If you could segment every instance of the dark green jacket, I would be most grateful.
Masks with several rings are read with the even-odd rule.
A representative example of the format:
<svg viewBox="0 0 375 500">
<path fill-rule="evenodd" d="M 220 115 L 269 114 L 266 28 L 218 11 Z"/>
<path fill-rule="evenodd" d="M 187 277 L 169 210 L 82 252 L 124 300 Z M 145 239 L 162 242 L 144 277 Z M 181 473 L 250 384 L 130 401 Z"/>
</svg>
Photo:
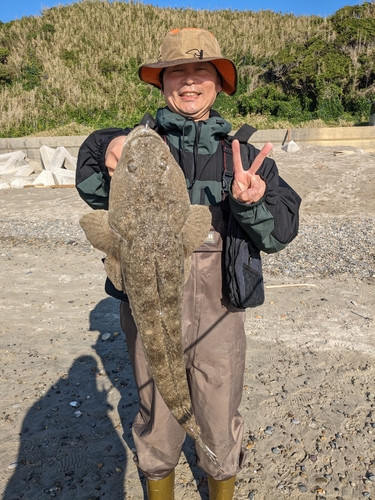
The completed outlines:
<svg viewBox="0 0 375 500">
<path fill-rule="evenodd" d="M 266 158 L 257 173 L 266 181 L 266 191 L 264 197 L 254 204 L 243 204 L 234 199 L 229 189 L 227 200 L 223 203 L 225 195 L 223 184 L 224 165 L 232 164 L 229 132 L 232 127 L 217 112 L 211 111 L 210 119 L 200 122 L 196 122 L 171 112 L 168 108 L 161 108 L 157 113 L 156 122 L 149 114 L 141 121 L 156 129 L 165 139 L 174 157 L 181 167 L 185 175 L 188 190 L 192 204 L 215 205 L 222 205 L 224 209 L 230 209 L 250 237 L 257 248 L 267 253 L 277 252 L 285 247 L 298 233 L 300 197 L 278 174 L 277 166 L 272 159 Z M 110 179 L 105 166 L 105 152 L 110 141 L 117 136 L 128 134 L 131 129 L 116 129 L 99 130 L 91 134 L 81 146 L 78 157 L 76 183 L 80 196 L 94 209 L 107 209 L 110 184 Z M 260 151 L 247 142 L 241 146 L 241 153 L 244 169 L 248 169 Z"/>
</svg>

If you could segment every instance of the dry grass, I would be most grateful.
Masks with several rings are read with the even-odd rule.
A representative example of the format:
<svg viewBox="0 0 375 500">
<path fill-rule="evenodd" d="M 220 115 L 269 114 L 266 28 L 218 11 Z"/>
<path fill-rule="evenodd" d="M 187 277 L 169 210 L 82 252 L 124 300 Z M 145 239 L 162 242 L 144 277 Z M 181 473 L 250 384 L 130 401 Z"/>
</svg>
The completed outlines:
<svg viewBox="0 0 375 500">
<path fill-rule="evenodd" d="M 249 90 L 256 88 L 260 68 L 250 61 L 258 60 L 276 53 L 282 45 L 292 40 L 299 42 L 307 39 L 319 31 L 330 34 L 329 24 L 322 18 L 278 14 L 270 11 L 262 11 L 258 13 L 226 10 L 219 11 L 161 8 L 134 2 L 111 2 L 99 0 L 83 0 L 66 7 L 62 6 L 44 10 L 42 16 L 26 18 L 8 25 L 0 31 L 0 45 L 10 49 L 7 65 L 16 83 L 10 86 L 3 86 L 0 95 L 0 137 L 40 133 L 45 134 L 48 129 L 64 130 L 66 126 L 75 133 L 69 124 L 75 122 L 90 129 L 100 126 L 123 126 L 132 125 L 147 111 L 153 111 L 164 102 L 158 92 L 138 80 L 136 70 L 139 65 L 156 59 L 161 41 L 167 31 L 173 27 L 193 26 L 205 28 L 211 31 L 217 36 L 224 54 L 238 64 L 240 73 L 250 76 Z M 236 122 L 245 118 L 230 117 Z M 255 120 L 263 125 L 261 116 Z"/>
</svg>

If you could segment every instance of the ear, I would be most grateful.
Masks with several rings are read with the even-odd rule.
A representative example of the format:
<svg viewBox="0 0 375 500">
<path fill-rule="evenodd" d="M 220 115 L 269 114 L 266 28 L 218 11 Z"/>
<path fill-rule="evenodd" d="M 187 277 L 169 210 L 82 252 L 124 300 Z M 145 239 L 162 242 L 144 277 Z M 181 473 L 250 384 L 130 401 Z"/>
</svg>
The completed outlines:
<svg viewBox="0 0 375 500">
<path fill-rule="evenodd" d="M 216 86 L 216 93 L 219 94 L 222 90 L 222 78 L 221 76 L 217 71 L 218 75 Z"/>
</svg>

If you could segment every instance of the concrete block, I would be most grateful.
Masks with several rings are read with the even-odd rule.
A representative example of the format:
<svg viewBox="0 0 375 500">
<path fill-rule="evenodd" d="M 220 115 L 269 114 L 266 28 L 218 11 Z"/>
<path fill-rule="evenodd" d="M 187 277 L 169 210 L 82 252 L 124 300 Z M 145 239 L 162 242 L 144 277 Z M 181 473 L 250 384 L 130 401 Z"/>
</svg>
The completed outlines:
<svg viewBox="0 0 375 500">
<path fill-rule="evenodd" d="M 17 170 L 14 175 L 18 177 L 28 177 L 35 172 L 35 167 L 29 164 L 26 164 Z"/>
<path fill-rule="evenodd" d="M 45 170 L 43 170 L 33 182 L 32 184 L 35 185 L 40 185 L 49 186 L 56 185 L 56 181 L 54 176 L 51 171 Z"/>
<path fill-rule="evenodd" d="M 22 151 L 14 151 L 4 164 L 0 166 L 0 174 L 10 174 L 18 170 L 20 166 L 28 164 L 27 163 L 26 159 L 26 154 Z"/>
<path fill-rule="evenodd" d="M 46 145 L 42 145 L 39 150 L 40 152 L 40 156 L 42 165 L 45 170 L 49 170 L 49 166 L 54 155 L 55 151 L 55 149 L 48 146 Z"/>
<path fill-rule="evenodd" d="M 65 147 L 61 146 L 54 149 L 45 145 L 40 148 L 41 157 L 44 169 L 49 171 L 54 172 L 60 169 L 64 168 L 68 170 L 75 171 L 76 169 L 77 158 L 73 157 Z"/>
<path fill-rule="evenodd" d="M 48 168 L 51 172 L 53 172 L 64 167 L 65 158 L 66 156 L 65 152 L 66 150 L 63 146 L 56 148 Z"/>
<path fill-rule="evenodd" d="M 13 180 L 10 185 L 12 189 L 13 188 L 22 188 L 30 183 L 30 181 L 20 178 L 16 178 L 18 179 Z"/>
<path fill-rule="evenodd" d="M 64 166 L 67 170 L 70 170 L 75 172 L 77 167 L 77 158 L 70 154 L 69 151 L 66 150 L 66 154 Z"/>
<path fill-rule="evenodd" d="M 58 185 L 68 185 L 75 184 L 75 172 L 69 170 L 63 169 L 58 169 L 53 172 L 53 174 L 55 178 Z"/>
<path fill-rule="evenodd" d="M 300 147 L 292 140 L 287 143 L 287 144 L 282 147 L 282 149 L 288 153 L 296 152 L 300 150 Z"/>
<path fill-rule="evenodd" d="M 9 153 L 0 154 L 0 163 L 4 163 L 15 153 L 11 152 Z"/>
<path fill-rule="evenodd" d="M 5 189 L 10 189 L 10 185 L 9 183 L 0 181 L 0 190 Z"/>
</svg>

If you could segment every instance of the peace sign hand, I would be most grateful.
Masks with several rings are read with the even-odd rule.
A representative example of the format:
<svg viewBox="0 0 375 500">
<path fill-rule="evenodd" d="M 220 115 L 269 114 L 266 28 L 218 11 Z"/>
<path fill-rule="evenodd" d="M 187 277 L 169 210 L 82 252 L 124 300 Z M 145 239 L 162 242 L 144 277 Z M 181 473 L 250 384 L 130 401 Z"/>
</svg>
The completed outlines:
<svg viewBox="0 0 375 500">
<path fill-rule="evenodd" d="M 232 194 L 235 199 L 243 203 L 249 204 L 259 201 L 264 195 L 266 188 L 266 183 L 256 173 L 273 147 L 272 143 L 267 143 L 261 150 L 253 162 L 249 170 L 245 171 L 243 168 L 240 152 L 240 145 L 238 140 L 233 140 L 232 144 L 233 160 L 233 170 L 234 176 L 232 186 Z"/>
</svg>

